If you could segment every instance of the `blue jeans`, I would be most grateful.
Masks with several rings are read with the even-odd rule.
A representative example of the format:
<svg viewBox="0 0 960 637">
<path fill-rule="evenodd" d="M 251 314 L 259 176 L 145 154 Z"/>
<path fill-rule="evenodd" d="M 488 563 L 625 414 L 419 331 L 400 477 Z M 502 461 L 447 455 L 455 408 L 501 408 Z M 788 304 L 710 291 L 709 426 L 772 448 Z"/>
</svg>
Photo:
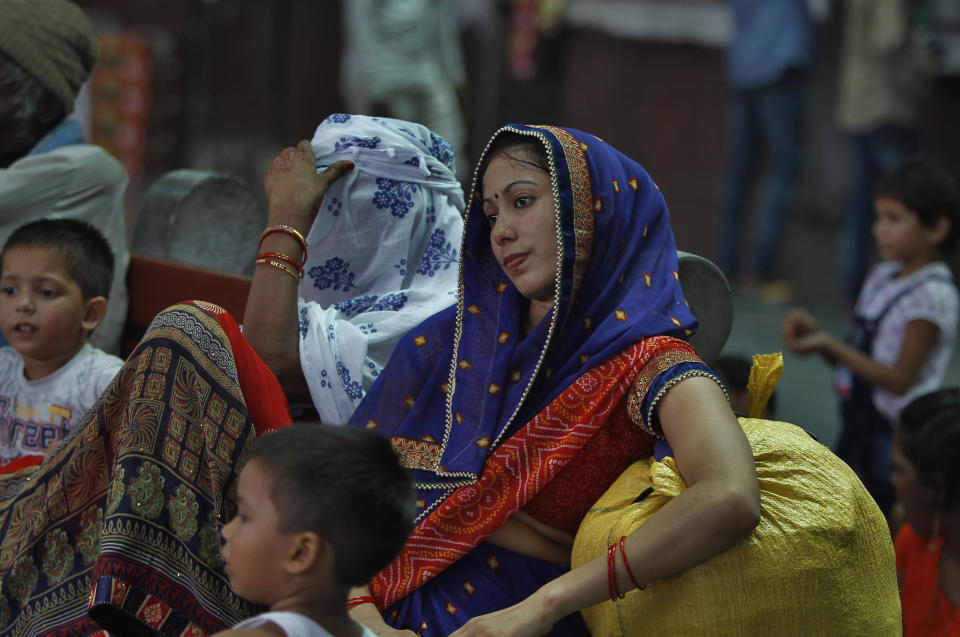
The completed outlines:
<svg viewBox="0 0 960 637">
<path fill-rule="evenodd" d="M 742 215 L 750 181 L 759 168 L 761 141 L 770 152 L 770 172 L 765 188 L 749 263 L 749 274 L 758 277 L 768 277 L 778 245 L 788 203 L 799 169 L 806 89 L 806 72 L 794 69 L 786 71 L 774 84 L 761 88 L 734 92 L 729 124 L 730 129 L 728 171 L 722 199 L 721 266 L 727 276 L 732 278 L 739 273 Z"/>
<path fill-rule="evenodd" d="M 841 260 L 841 272 L 845 296 L 852 301 L 856 300 L 868 266 L 868 254 L 872 239 L 872 225 L 875 217 L 873 189 L 878 178 L 897 167 L 904 158 L 921 150 L 920 134 L 917 129 L 895 124 L 886 124 L 863 134 L 851 136 L 854 146 L 854 166 L 850 208 L 846 219 Z"/>
</svg>

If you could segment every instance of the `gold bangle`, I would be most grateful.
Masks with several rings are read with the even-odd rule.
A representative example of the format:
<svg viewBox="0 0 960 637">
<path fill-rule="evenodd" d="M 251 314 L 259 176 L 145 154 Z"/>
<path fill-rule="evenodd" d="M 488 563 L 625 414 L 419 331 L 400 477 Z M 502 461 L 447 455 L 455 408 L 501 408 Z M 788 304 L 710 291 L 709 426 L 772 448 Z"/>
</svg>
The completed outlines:
<svg viewBox="0 0 960 637">
<path fill-rule="evenodd" d="M 300 245 L 303 255 L 300 263 L 302 265 L 306 263 L 308 254 L 307 243 L 302 233 L 294 227 L 282 224 L 275 224 L 267 227 L 261 235 L 257 250 L 262 250 L 262 245 L 263 241 L 268 235 L 276 233 L 284 233 L 296 239 Z"/>
<path fill-rule="evenodd" d="M 276 261 L 282 262 L 292 267 L 296 272 L 298 276 L 298 279 L 302 280 L 304 276 L 304 268 L 297 260 L 285 254 L 276 252 L 262 252 L 256 257 L 259 259 L 270 259 Z"/>
<path fill-rule="evenodd" d="M 269 265 L 277 269 L 285 272 L 291 276 L 299 282 L 301 279 L 297 272 L 292 269 L 292 267 L 285 263 L 266 258 L 258 258 L 255 262 L 256 265 Z"/>
</svg>

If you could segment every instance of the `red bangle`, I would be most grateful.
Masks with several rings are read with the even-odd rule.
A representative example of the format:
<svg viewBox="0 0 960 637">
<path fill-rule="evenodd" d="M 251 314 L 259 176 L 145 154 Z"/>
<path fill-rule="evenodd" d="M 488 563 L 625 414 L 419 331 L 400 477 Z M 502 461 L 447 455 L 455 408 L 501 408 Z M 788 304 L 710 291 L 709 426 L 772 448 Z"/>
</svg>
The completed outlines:
<svg viewBox="0 0 960 637">
<path fill-rule="evenodd" d="M 608 582 L 609 593 L 611 601 L 624 598 L 624 594 L 620 593 L 617 581 L 616 570 L 616 550 L 617 546 L 615 542 L 609 546 L 607 554 Z"/>
<path fill-rule="evenodd" d="M 263 252 L 258 255 L 257 259 L 272 259 L 282 261 L 292 266 L 297 272 L 301 280 L 304 278 L 304 270 L 302 264 L 291 257 L 282 253 L 276 252 Z"/>
<path fill-rule="evenodd" d="M 306 264 L 308 253 L 307 244 L 303 235 L 299 230 L 291 226 L 280 224 L 275 224 L 267 227 L 261 235 L 258 246 L 258 250 L 262 248 L 263 240 L 269 235 L 275 233 L 284 233 L 296 239 L 302 249 L 303 255 L 300 265 Z"/>
<path fill-rule="evenodd" d="M 356 597 L 348 598 L 346 606 L 348 610 L 356 606 L 364 604 L 375 604 L 376 602 L 375 598 L 371 596 L 360 596 Z"/>
<path fill-rule="evenodd" d="M 640 590 L 643 590 L 647 587 L 638 583 L 630 568 L 626 555 L 624 547 L 624 541 L 626 536 L 621 536 L 619 543 L 620 551 L 622 560 L 629 578 L 636 588 Z"/>
</svg>

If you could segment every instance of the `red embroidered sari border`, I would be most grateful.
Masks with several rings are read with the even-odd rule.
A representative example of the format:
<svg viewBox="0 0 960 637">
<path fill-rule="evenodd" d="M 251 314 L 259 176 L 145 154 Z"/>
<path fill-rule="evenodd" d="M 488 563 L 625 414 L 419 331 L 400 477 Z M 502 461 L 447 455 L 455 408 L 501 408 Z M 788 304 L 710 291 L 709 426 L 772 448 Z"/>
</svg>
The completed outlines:
<svg viewBox="0 0 960 637">
<path fill-rule="evenodd" d="M 371 591 L 381 609 L 406 596 L 474 548 L 528 502 L 585 444 L 627 394 L 639 372 L 652 357 L 682 341 L 669 337 L 657 336 L 634 345 L 615 357 L 583 374 L 532 420 L 491 454 L 477 483 L 456 489 L 444 502 L 418 525 L 398 558 L 371 581 Z"/>
</svg>

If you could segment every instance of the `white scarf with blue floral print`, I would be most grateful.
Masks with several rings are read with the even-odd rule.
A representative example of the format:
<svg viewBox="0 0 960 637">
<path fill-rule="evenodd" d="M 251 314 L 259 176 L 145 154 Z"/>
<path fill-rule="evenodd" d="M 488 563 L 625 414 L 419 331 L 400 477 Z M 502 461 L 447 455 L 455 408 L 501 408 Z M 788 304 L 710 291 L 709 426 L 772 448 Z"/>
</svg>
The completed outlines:
<svg viewBox="0 0 960 637">
<path fill-rule="evenodd" d="M 340 159 L 355 162 L 355 169 L 333 184 L 325 196 L 307 239 L 309 255 L 300 289 L 299 319 L 301 364 L 315 406 L 323 423 L 344 424 L 391 354 L 399 338 L 423 320 L 455 302 L 462 228 L 463 190 L 453 173 L 453 150 L 443 138 L 420 125 L 399 120 L 334 113 L 320 124 L 311 143 L 319 171 Z"/>
</svg>

